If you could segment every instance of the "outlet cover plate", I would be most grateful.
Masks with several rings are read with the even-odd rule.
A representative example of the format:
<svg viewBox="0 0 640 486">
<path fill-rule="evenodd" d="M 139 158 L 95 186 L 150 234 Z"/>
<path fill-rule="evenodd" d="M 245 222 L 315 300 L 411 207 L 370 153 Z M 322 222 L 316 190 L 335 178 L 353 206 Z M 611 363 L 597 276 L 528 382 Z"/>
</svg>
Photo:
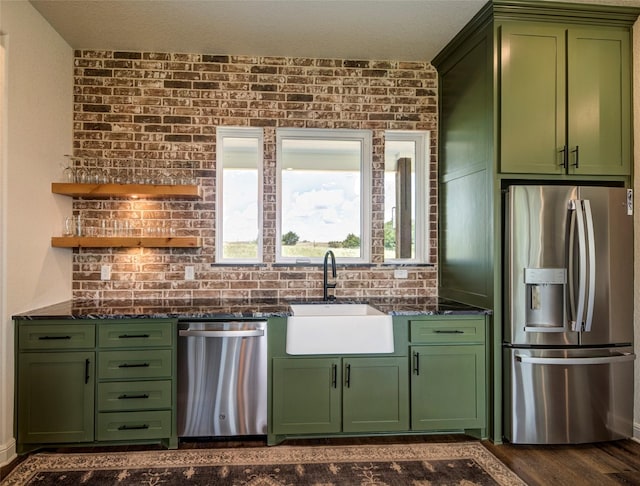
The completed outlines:
<svg viewBox="0 0 640 486">
<path fill-rule="evenodd" d="M 394 270 L 394 278 L 399 279 L 407 279 L 408 277 L 408 271 L 405 269 L 398 269 Z"/>
</svg>

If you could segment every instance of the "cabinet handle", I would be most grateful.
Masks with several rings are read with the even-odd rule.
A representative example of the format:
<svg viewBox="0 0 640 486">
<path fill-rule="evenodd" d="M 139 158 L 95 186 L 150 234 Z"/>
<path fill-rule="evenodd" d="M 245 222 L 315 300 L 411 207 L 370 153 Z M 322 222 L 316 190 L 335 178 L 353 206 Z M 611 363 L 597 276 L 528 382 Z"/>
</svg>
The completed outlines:
<svg viewBox="0 0 640 486">
<path fill-rule="evenodd" d="M 334 362 L 334 364 L 332 364 L 332 386 L 334 389 L 337 388 L 337 366 Z"/>
<path fill-rule="evenodd" d="M 574 165 L 576 169 L 579 168 L 579 147 L 580 146 L 576 145 L 575 150 L 572 150 L 572 153 L 575 153 L 575 163 L 571 165 Z"/>
<path fill-rule="evenodd" d="M 418 352 L 414 352 L 413 356 L 414 366 L 414 370 L 413 370 L 415 375 L 419 375 L 419 354 Z"/>
<path fill-rule="evenodd" d="M 148 429 L 150 425 L 146 424 L 142 424 L 140 425 L 136 425 L 132 426 L 122 425 L 118 427 L 118 430 L 135 430 Z"/>
<path fill-rule="evenodd" d="M 464 334 L 464 331 L 460 330 L 434 330 L 434 333 L 443 334 Z"/>
<path fill-rule="evenodd" d="M 143 334 L 133 335 L 126 334 L 122 335 L 119 335 L 118 338 L 120 339 L 139 338 L 148 338 L 151 336 L 148 334 Z"/>
<path fill-rule="evenodd" d="M 41 336 L 37 338 L 40 340 L 70 340 L 73 338 L 70 336 L 66 335 L 64 336 Z"/>
<path fill-rule="evenodd" d="M 91 360 L 87 359 L 85 361 L 85 384 L 88 384 L 89 380 L 89 373 L 90 361 Z"/>
<path fill-rule="evenodd" d="M 128 395 L 124 394 L 119 396 L 118 395 L 118 399 L 148 399 L 149 397 L 149 395 L 147 394 L 135 395 Z"/>
<path fill-rule="evenodd" d="M 124 363 L 117 366 L 120 368 L 133 368 L 148 367 L 151 365 L 148 363 L 142 363 L 132 364 Z"/>
<path fill-rule="evenodd" d="M 564 169 L 568 169 L 568 158 L 569 154 L 568 153 L 568 149 L 567 145 L 563 145 L 565 146 L 559 152 L 563 154 L 562 157 L 562 163 L 560 164 Z"/>
<path fill-rule="evenodd" d="M 345 368 L 345 385 L 348 389 L 350 386 L 350 368 L 351 368 L 350 364 L 347 364 Z"/>
</svg>

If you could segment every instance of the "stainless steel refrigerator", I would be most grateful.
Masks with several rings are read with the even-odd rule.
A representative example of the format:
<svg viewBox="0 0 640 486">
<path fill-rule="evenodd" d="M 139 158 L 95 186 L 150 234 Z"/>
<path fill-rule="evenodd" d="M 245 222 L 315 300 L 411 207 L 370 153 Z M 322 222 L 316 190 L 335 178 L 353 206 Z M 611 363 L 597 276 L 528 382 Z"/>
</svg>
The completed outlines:
<svg viewBox="0 0 640 486">
<path fill-rule="evenodd" d="M 634 383 L 633 376 L 633 204 L 631 191 L 621 188 L 547 185 L 543 186 L 519 185 L 507 188 L 505 207 L 504 343 L 503 347 L 505 438 L 514 443 L 543 444 L 580 443 L 613 440 L 632 436 Z"/>
</svg>

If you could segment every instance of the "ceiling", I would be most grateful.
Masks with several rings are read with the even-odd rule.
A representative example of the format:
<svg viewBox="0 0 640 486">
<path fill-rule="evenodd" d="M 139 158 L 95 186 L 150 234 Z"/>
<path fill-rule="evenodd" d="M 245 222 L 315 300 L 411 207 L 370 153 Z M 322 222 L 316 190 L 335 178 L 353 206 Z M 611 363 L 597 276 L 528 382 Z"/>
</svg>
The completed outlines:
<svg viewBox="0 0 640 486">
<path fill-rule="evenodd" d="M 246 55 L 386 60 L 430 61 L 481 8 L 487 0 L 29 0 L 32 4 L 73 49 L 121 50 L 196 53 L 219 55 Z M 640 0 L 573 0 L 582 2 L 634 6 L 640 6 Z"/>
</svg>

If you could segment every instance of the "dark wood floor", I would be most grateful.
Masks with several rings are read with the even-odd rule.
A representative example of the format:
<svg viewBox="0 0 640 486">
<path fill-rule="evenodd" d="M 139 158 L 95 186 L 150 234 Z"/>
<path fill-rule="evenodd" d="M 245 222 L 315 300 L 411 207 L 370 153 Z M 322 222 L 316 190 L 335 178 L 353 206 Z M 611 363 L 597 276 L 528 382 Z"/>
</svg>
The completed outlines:
<svg viewBox="0 0 640 486">
<path fill-rule="evenodd" d="M 483 445 L 511 469 L 530 486 L 589 486 L 640 485 L 640 443 L 630 440 L 584 445 L 560 446 L 527 446 L 507 444 L 496 445 L 488 441 L 482 441 Z M 291 445 L 328 445 L 392 443 L 441 442 L 457 442 L 475 439 L 462 435 L 438 435 L 434 436 L 422 436 L 362 438 L 291 440 L 284 442 Z M 262 447 L 267 445 L 263 439 L 250 440 L 206 441 L 184 441 L 179 444 L 181 449 L 240 447 Z M 160 446 L 133 446 L 124 448 L 103 447 L 95 448 L 57 448 L 55 452 L 102 452 L 118 450 L 141 450 L 160 449 Z M 0 481 L 26 457 L 22 456 L 16 461 L 0 469 Z"/>
<path fill-rule="evenodd" d="M 614 442 L 583 445 L 559 446 L 528 446 L 508 444 L 496 445 L 489 442 L 482 442 L 486 447 L 530 486 L 585 486 L 640 485 L 640 443 L 630 440 L 614 441 Z"/>
</svg>

